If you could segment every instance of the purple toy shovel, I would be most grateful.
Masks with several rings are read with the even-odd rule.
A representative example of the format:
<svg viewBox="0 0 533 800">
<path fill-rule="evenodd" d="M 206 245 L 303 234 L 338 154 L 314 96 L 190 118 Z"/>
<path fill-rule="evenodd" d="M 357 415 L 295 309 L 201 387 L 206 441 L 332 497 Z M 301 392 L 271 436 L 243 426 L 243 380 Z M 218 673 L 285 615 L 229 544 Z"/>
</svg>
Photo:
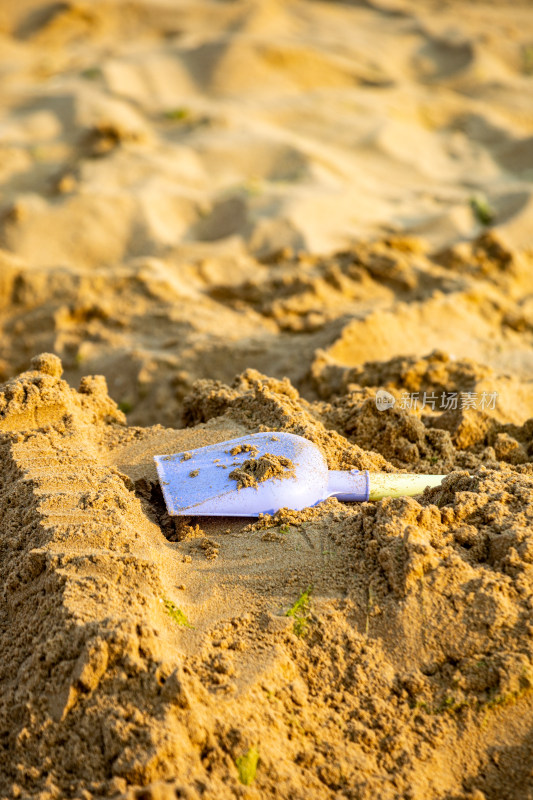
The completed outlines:
<svg viewBox="0 0 533 800">
<path fill-rule="evenodd" d="M 303 437 L 284 432 L 267 432 L 254 434 L 182 453 L 154 456 L 167 510 L 170 515 L 236 516 L 253 517 L 263 513 L 272 514 L 284 506 L 297 511 L 317 504 L 334 495 L 341 501 L 366 501 L 390 497 L 421 494 L 426 486 L 438 486 L 445 475 L 371 473 L 354 469 L 349 471 L 329 470 L 323 454 L 317 446 Z"/>
</svg>

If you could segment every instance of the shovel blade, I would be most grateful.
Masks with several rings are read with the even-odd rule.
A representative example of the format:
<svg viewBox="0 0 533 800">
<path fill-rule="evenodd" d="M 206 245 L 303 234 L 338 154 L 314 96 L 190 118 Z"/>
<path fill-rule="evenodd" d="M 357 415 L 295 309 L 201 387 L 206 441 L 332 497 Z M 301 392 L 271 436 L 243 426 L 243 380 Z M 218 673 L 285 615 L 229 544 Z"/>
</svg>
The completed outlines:
<svg viewBox="0 0 533 800">
<path fill-rule="evenodd" d="M 327 496 L 328 469 L 321 451 L 312 442 L 289 433 L 268 432 L 249 435 L 221 443 L 170 455 L 156 455 L 154 458 L 168 513 L 172 515 L 239 516 L 257 516 L 262 513 L 272 514 L 284 506 L 297 510 L 316 504 Z M 267 479 L 254 487 L 238 488 L 237 481 L 228 475 L 250 457 L 258 458 L 268 453 L 289 458 L 294 466 L 293 475 Z M 252 451 L 246 450 L 236 453 L 230 451 L 247 446 L 257 449 Z"/>
</svg>

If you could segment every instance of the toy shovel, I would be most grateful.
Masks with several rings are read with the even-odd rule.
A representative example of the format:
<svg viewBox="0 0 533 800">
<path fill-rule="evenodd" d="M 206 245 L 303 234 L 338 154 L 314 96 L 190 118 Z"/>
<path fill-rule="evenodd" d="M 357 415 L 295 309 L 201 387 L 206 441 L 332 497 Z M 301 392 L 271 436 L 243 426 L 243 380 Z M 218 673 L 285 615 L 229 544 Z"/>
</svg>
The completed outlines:
<svg viewBox="0 0 533 800">
<path fill-rule="evenodd" d="M 154 457 L 168 513 L 174 515 L 234 516 L 253 517 L 263 513 L 272 514 L 283 507 L 299 510 L 318 504 L 333 495 L 342 501 L 364 501 L 422 493 L 425 487 L 439 485 L 445 475 L 370 473 L 366 470 L 329 470 L 324 456 L 317 446 L 303 437 L 284 432 L 267 432 L 253 434 L 221 443 L 171 455 L 158 455 Z"/>
</svg>

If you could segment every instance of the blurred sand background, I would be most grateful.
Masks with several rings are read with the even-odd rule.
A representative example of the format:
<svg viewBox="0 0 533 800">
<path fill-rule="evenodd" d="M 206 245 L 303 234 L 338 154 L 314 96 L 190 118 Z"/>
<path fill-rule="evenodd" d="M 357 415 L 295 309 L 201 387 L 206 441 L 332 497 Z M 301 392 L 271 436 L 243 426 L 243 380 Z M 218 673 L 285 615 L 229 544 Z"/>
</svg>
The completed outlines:
<svg viewBox="0 0 533 800">
<path fill-rule="evenodd" d="M 0 376 L 2 574 L 0 700 L 1 798 L 307 798 L 493 800 L 533 798 L 533 655 L 530 618 L 533 601 L 533 7 L 529 0 L 362 0 L 354 2 L 307 0 L 172 0 L 64 2 L 5 1 L 0 4 Z M 152 461 L 153 453 L 174 452 L 262 429 L 292 431 L 318 442 L 331 467 L 452 473 L 446 488 L 413 500 L 347 506 L 334 502 L 303 515 L 282 515 L 251 530 L 232 520 L 189 520 L 180 527 L 164 514 Z M 378 388 L 400 398 L 404 392 L 497 392 L 494 409 L 376 411 Z M 313 598 L 302 637 L 285 613 L 310 585 Z M 257 776 L 247 785 L 239 760 L 258 750 Z M 179 606 L 195 627 L 180 626 L 168 611 Z"/>
<path fill-rule="evenodd" d="M 102 372 L 133 422 L 176 422 L 179 401 L 196 376 L 227 379 L 248 366 L 301 383 L 314 352 L 336 340 L 344 320 L 396 305 L 400 293 L 422 302 L 399 336 L 384 329 L 377 342 L 370 321 L 362 324 L 357 348 L 346 355 L 350 364 L 400 354 L 426 353 L 442 342 L 456 355 L 477 355 L 483 361 L 531 375 L 531 355 L 515 344 L 508 350 L 477 301 L 469 308 L 460 273 L 443 288 L 455 310 L 433 296 L 433 288 L 442 289 L 442 277 L 388 282 L 378 275 L 379 287 L 343 286 L 307 260 L 291 270 L 289 252 L 325 256 L 365 240 L 393 239 L 392 260 L 401 261 L 410 244 L 394 247 L 394 236 L 418 236 L 408 268 L 424 252 L 431 255 L 480 235 L 485 228 L 470 207 L 474 197 L 494 215 L 495 228 L 514 249 L 533 248 L 533 11 L 527 4 L 472 3 L 337 3 L 337 2 L 4 3 L 2 9 L 1 235 L 4 312 L 0 356 L 5 377 L 27 367 L 31 356 L 43 349 L 58 353 L 73 384 L 86 372 Z M 515 298 L 531 320 L 531 300 L 521 285 Z"/>
</svg>

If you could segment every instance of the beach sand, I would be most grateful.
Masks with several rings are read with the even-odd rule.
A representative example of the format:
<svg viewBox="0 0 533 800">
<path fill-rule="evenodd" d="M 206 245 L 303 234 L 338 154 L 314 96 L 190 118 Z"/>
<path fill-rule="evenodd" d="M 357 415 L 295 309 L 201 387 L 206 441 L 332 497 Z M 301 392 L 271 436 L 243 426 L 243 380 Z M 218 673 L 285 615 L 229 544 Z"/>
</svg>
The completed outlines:
<svg viewBox="0 0 533 800">
<path fill-rule="evenodd" d="M 533 796 L 533 8 L 530 2 L 375 0 L 348 2 L 302 0 L 22 2 L 0 7 L 0 566 L 0 798 L 166 800 L 345 798 L 360 800 L 523 800 Z M 317 443 L 331 468 L 448 474 L 443 485 L 418 496 L 349 505 L 332 499 L 315 508 L 253 520 L 167 516 L 152 456 L 179 452 L 264 430 L 292 432 Z M 385 390 L 395 405 L 379 411 L 375 398 Z"/>
</svg>

